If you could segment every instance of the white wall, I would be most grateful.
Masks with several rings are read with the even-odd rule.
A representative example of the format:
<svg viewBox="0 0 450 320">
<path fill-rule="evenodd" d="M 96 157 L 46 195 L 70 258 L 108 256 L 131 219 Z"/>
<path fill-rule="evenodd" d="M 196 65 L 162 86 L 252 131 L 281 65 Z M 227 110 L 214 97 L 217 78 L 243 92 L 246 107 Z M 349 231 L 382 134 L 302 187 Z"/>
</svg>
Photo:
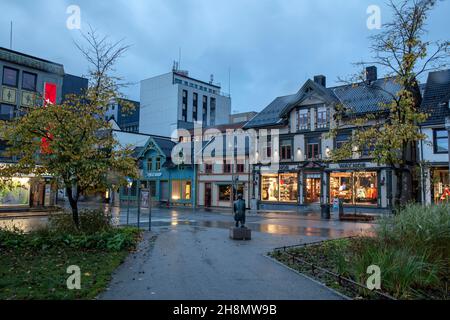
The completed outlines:
<svg viewBox="0 0 450 320">
<path fill-rule="evenodd" d="M 173 85 L 172 73 L 169 73 L 141 81 L 140 90 L 140 113 L 139 126 L 140 132 L 145 133 L 166 136 L 171 136 L 177 125 L 178 87 Z"/>
<path fill-rule="evenodd" d="M 442 154 L 435 154 L 434 152 L 433 139 L 433 129 L 431 128 L 423 128 L 422 131 L 427 137 L 427 139 L 426 140 L 422 142 L 423 152 L 423 159 L 421 160 L 432 162 L 448 162 L 449 158 L 448 153 Z M 419 148 L 421 147 L 419 142 Z"/>
</svg>

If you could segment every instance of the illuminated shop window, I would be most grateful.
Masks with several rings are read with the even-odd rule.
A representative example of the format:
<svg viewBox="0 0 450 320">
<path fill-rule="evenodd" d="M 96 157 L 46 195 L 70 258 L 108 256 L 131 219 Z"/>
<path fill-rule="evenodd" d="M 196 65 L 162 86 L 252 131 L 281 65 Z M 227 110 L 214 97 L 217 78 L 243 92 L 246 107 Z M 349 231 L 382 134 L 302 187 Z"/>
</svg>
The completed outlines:
<svg viewBox="0 0 450 320">
<path fill-rule="evenodd" d="M 378 187 L 378 178 L 376 172 L 336 172 L 330 174 L 330 201 L 336 198 L 343 199 L 344 203 L 355 205 L 377 205 L 379 196 Z"/>
<path fill-rule="evenodd" d="M 297 184 L 298 175 L 289 173 L 287 174 L 271 174 L 262 176 L 261 191 L 261 197 L 262 201 L 289 202 L 296 202 L 298 198 L 298 182 Z"/>
</svg>

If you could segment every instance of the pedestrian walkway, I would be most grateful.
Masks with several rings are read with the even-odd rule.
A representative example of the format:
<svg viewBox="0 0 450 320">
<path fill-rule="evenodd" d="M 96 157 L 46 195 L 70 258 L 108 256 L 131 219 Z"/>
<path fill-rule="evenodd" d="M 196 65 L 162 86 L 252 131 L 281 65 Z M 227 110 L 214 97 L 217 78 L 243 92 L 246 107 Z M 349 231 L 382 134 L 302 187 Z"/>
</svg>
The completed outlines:
<svg viewBox="0 0 450 320">
<path fill-rule="evenodd" d="M 178 225 L 158 229 L 156 243 L 150 244 L 151 233 L 147 233 L 137 252 L 129 256 L 125 262 L 115 273 L 108 289 L 98 299 L 175 299 L 190 300 L 205 299 L 209 300 L 228 299 L 272 300 L 283 299 L 295 300 L 308 299 L 343 299 L 337 293 L 268 259 L 265 254 L 274 247 L 297 243 L 301 240 L 297 237 L 254 232 L 252 241 L 244 242 L 229 240 L 227 229 L 209 228 L 193 226 Z M 320 237 L 300 237 L 307 241 L 317 241 Z"/>
</svg>

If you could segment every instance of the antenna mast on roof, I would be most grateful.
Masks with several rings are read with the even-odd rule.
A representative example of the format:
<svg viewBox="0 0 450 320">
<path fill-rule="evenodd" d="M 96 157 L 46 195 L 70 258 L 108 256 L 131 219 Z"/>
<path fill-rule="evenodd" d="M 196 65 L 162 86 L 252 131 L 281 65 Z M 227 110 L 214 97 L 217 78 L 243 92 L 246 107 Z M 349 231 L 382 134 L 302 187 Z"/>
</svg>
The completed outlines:
<svg viewBox="0 0 450 320">
<path fill-rule="evenodd" d="M 181 47 L 179 47 L 179 54 L 178 65 L 178 69 L 181 70 Z"/>
</svg>

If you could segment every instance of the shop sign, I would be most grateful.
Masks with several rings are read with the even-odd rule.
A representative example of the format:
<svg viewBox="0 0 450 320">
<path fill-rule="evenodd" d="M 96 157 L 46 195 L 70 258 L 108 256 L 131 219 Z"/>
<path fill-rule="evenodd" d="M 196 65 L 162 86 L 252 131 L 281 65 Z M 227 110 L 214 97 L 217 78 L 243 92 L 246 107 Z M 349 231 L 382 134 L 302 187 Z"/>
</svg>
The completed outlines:
<svg viewBox="0 0 450 320">
<path fill-rule="evenodd" d="M 160 172 L 150 172 L 149 174 L 148 172 L 146 176 L 149 177 L 161 177 L 162 175 L 162 173 Z"/>
<path fill-rule="evenodd" d="M 338 164 L 339 168 L 344 169 L 351 169 L 366 168 L 366 163 L 340 163 Z"/>
</svg>

